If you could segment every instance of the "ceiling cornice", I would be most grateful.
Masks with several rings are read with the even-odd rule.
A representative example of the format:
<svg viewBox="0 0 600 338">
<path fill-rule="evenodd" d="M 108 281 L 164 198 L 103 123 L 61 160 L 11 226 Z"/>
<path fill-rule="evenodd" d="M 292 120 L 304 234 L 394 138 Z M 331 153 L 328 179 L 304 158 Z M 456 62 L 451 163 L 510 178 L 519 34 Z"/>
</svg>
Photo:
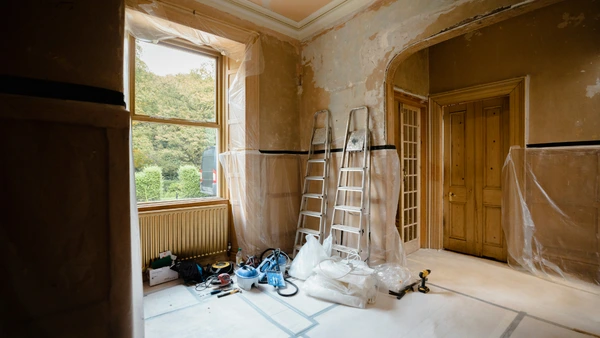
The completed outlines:
<svg viewBox="0 0 600 338">
<path fill-rule="evenodd" d="M 239 0 L 195 0 L 198 2 L 229 13 L 242 19 L 249 20 L 256 24 L 273 30 L 301 41 L 329 27 L 342 18 L 348 15 L 356 12 L 370 5 L 374 1 L 356 0 L 334 0 L 309 16 L 298 22 L 271 11 L 256 4 L 249 1 Z"/>
</svg>

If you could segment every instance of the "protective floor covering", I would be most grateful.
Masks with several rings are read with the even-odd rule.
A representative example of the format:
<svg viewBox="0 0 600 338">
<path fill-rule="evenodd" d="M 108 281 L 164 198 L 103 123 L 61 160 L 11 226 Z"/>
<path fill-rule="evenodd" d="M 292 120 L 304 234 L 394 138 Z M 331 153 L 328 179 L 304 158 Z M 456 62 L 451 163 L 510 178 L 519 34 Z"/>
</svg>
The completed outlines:
<svg viewBox="0 0 600 338">
<path fill-rule="evenodd" d="M 218 299 L 214 296 L 202 296 L 206 291 L 198 292 L 192 287 L 177 285 L 145 296 L 145 337 L 210 337 L 217 336 L 260 337 L 518 337 L 600 337 L 600 288 L 593 286 L 583 289 L 554 283 L 512 270 L 502 264 L 444 251 L 420 250 L 409 256 L 409 266 L 414 272 L 427 268 L 432 270 L 429 280 L 431 290 L 429 294 L 409 293 L 400 301 L 384 293 L 379 293 L 376 303 L 363 310 L 330 303 L 309 297 L 302 292 L 302 281 L 297 283 L 300 287 L 299 295 L 289 298 L 279 297 L 273 288 L 263 285 L 258 289 Z"/>
</svg>

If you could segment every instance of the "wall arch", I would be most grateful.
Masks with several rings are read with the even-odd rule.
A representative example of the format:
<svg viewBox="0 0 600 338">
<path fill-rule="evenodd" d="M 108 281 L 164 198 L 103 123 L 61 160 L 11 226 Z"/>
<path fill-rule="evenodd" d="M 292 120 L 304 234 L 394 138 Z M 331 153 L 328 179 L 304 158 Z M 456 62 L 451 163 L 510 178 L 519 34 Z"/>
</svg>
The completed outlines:
<svg viewBox="0 0 600 338">
<path fill-rule="evenodd" d="M 385 133 L 385 144 L 395 144 L 396 134 L 399 129 L 395 125 L 399 123 L 395 108 L 394 79 L 400 65 L 412 55 L 422 50 L 472 31 L 504 21 L 549 5 L 556 2 L 546 1 L 509 7 L 467 20 L 409 45 L 395 55 L 391 57 L 387 64 L 384 82 L 384 88 Z M 439 161 L 432 161 L 432 156 L 439 157 L 440 148 L 432 142 L 439 142 L 439 138 L 433 138 L 432 126 L 433 114 L 440 114 L 440 110 L 429 108 L 423 120 L 428 129 L 424 141 L 426 149 L 421 149 L 422 165 L 426 167 L 426 174 L 422 173 L 425 184 L 422 192 L 425 196 L 425 202 L 422 206 L 425 210 L 421 217 L 421 226 L 428 230 L 422 234 L 421 247 L 441 249 L 443 244 L 440 238 L 441 230 L 441 213 L 431 212 L 441 208 L 441 203 L 435 202 L 443 198 L 441 188 L 443 183 L 440 179 L 440 172 Z"/>
</svg>

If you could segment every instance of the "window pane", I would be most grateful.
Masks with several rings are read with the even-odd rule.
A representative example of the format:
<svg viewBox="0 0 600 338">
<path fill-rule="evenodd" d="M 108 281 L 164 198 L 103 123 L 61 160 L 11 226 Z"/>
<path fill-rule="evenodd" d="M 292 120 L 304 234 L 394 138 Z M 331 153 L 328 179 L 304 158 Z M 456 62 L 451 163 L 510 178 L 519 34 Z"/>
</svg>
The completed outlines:
<svg viewBox="0 0 600 338">
<path fill-rule="evenodd" d="M 137 202 L 176 200 L 215 196 L 217 195 L 217 153 L 216 148 L 217 130 L 218 129 L 133 121 L 133 151 L 135 171 Z"/>
<path fill-rule="evenodd" d="M 136 41 L 135 68 L 135 114 L 157 117 L 177 118 L 205 122 L 216 122 L 215 104 L 216 100 L 216 58 L 181 49 L 168 46 Z"/>
</svg>

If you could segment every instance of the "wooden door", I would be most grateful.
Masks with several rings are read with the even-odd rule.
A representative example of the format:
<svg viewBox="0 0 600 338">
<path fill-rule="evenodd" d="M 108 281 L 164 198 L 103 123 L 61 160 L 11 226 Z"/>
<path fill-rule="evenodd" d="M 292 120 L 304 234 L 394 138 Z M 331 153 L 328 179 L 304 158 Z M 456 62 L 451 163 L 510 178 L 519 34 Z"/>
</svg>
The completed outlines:
<svg viewBox="0 0 600 338">
<path fill-rule="evenodd" d="M 455 251 L 472 255 L 491 258 L 506 262 L 506 245 L 501 223 L 502 175 L 501 176 L 503 163 L 508 153 L 509 135 L 509 97 L 504 97 L 444 107 L 444 248 Z"/>
<path fill-rule="evenodd" d="M 419 249 L 420 245 L 420 153 L 420 145 L 421 139 L 420 134 L 421 108 L 409 104 L 399 103 L 398 108 L 400 119 L 400 138 L 397 145 L 401 168 L 400 172 L 403 177 L 401 182 L 400 195 L 397 215 L 396 220 L 396 225 L 403 241 L 405 253 L 409 254 Z"/>
</svg>

